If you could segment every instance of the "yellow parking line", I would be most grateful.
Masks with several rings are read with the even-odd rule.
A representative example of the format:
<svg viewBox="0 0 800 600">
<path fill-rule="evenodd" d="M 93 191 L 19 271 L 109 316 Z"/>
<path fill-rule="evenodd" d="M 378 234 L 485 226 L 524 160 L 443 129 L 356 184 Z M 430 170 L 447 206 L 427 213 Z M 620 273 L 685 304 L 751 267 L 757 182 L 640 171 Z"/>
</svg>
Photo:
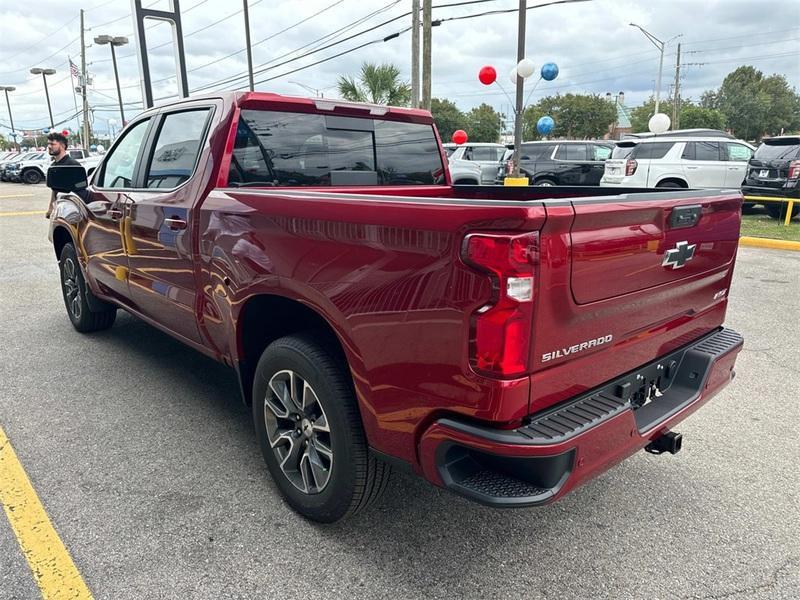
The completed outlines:
<svg viewBox="0 0 800 600">
<path fill-rule="evenodd" d="M 0 195 L 0 199 L 16 198 L 27 197 L 32 197 L 36 195 L 37 194 L 17 194 L 13 195 Z"/>
<path fill-rule="evenodd" d="M 0 217 L 7 216 L 5 217 L 12 216 L 19 216 L 40 215 L 44 215 L 46 211 L 40 210 L 42 211 L 27 211 L 5 212 L 0 212 Z"/>
<path fill-rule="evenodd" d="M 75 565 L 69 553 L 54 528 L 40 500 L 2 428 L 0 426 L 0 501 L 44 599 L 65 599 L 82 600 L 91 599 L 92 595 Z"/>
</svg>

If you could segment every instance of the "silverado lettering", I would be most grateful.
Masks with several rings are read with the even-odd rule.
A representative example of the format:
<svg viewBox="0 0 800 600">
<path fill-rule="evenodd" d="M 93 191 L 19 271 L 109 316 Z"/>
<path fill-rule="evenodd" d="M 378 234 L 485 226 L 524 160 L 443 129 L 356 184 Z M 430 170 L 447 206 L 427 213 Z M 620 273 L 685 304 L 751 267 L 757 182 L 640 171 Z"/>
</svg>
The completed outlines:
<svg viewBox="0 0 800 600">
<path fill-rule="evenodd" d="M 609 343 L 613 340 L 613 335 L 609 334 L 598 338 L 589 340 L 569 347 L 546 353 L 542 355 L 542 362 L 546 362 L 588 349 Z"/>
<path fill-rule="evenodd" d="M 84 190 L 58 193 L 49 228 L 67 313 L 75 330 L 86 333 L 111 327 L 120 308 L 233 369 L 272 480 L 289 505 L 307 518 L 332 523 L 364 509 L 383 491 L 393 465 L 466 497 L 493 506 L 535 506 L 555 501 L 640 449 L 677 452 L 681 439 L 670 429 L 729 384 L 743 339 L 723 326 L 730 284 L 739 240 L 741 196 L 738 191 L 657 188 L 454 186 L 431 114 L 421 110 L 251 92 L 226 92 L 159 105 L 132 118 L 87 181 L 83 168 L 48 169 L 48 185 L 55 190 Z M 699 206 L 697 224 L 680 228 L 680 239 L 690 245 L 711 245 L 678 270 L 661 268 L 662 254 L 675 243 L 672 210 Z M 564 348 L 564 339 L 586 340 Z M 598 326 L 614 333 L 597 337 Z M 82 361 L 90 344 L 81 341 Z"/>
</svg>

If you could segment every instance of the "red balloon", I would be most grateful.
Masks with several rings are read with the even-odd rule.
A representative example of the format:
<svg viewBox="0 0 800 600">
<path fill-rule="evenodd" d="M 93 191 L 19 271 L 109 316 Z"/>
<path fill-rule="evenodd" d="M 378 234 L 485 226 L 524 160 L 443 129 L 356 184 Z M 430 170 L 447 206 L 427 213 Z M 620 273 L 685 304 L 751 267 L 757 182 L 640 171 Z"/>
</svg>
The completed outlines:
<svg viewBox="0 0 800 600">
<path fill-rule="evenodd" d="M 463 144 L 467 142 L 468 138 L 467 133 L 463 130 L 456 130 L 452 136 L 452 141 L 457 144 Z"/>
<path fill-rule="evenodd" d="M 495 68 L 489 65 L 480 68 L 478 77 L 481 83 L 485 85 L 490 85 L 496 81 L 497 75 Z"/>
<path fill-rule="evenodd" d="M 70 132 L 66 129 L 65 128 L 62 132 L 62 134 L 66 137 L 68 137 Z"/>
</svg>

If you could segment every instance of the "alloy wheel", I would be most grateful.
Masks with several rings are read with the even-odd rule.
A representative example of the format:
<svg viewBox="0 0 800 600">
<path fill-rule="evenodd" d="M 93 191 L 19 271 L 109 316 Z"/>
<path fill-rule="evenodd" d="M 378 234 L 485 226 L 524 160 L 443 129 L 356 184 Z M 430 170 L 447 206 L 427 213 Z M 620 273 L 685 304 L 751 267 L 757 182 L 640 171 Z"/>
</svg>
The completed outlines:
<svg viewBox="0 0 800 600">
<path fill-rule="evenodd" d="M 76 320 L 80 319 L 82 312 L 80 293 L 80 287 L 78 281 L 78 270 L 72 258 L 67 258 L 64 262 L 62 279 L 68 307 L 72 315 Z"/>
</svg>

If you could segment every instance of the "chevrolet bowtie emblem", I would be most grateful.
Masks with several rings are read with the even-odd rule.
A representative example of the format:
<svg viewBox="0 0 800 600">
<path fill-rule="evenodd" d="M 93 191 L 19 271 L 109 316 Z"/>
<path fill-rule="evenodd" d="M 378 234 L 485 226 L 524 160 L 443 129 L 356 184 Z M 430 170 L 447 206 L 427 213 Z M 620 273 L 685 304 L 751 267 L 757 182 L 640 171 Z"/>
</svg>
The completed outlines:
<svg viewBox="0 0 800 600">
<path fill-rule="evenodd" d="M 668 250 L 664 255 L 662 266 L 666 268 L 678 269 L 683 267 L 690 260 L 694 257 L 696 246 L 696 244 L 690 244 L 686 241 L 682 241 L 677 243 L 675 248 Z"/>
</svg>

